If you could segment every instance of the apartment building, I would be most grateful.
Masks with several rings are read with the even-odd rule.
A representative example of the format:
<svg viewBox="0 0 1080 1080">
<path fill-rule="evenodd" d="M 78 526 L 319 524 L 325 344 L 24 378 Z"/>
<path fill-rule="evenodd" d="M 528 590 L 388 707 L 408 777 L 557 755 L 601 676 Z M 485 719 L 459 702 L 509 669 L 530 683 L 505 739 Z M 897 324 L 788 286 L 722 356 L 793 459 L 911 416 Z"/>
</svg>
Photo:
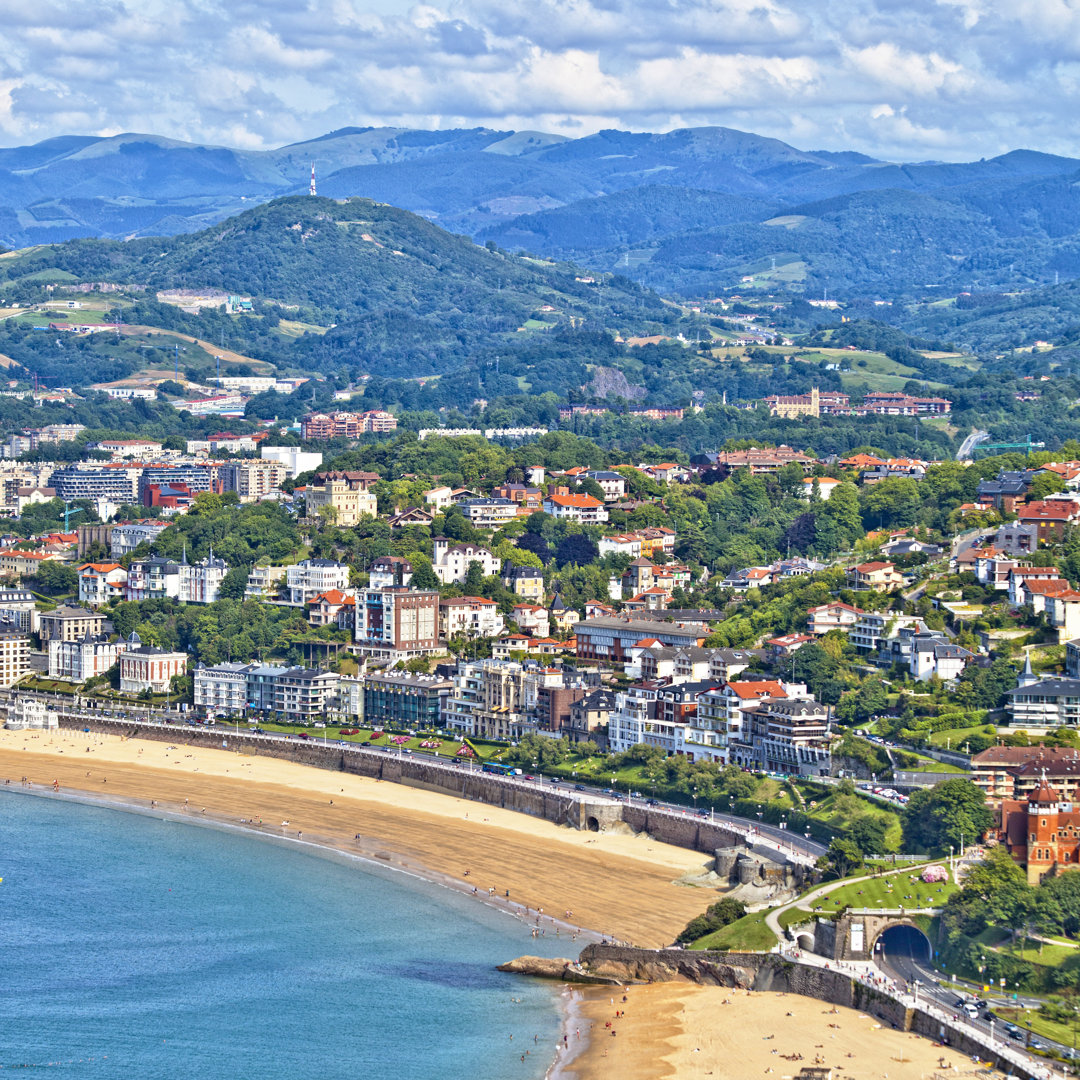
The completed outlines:
<svg viewBox="0 0 1080 1080">
<path fill-rule="evenodd" d="M 48 678 L 81 683 L 95 676 L 103 675 L 118 661 L 120 654 L 126 650 L 128 642 L 122 639 L 113 641 L 107 633 L 95 636 L 88 635 L 77 641 L 50 640 L 48 644 Z"/>
<path fill-rule="evenodd" d="M 331 513 L 338 526 L 352 526 L 357 524 L 363 516 L 378 517 L 377 499 L 370 488 L 379 478 L 378 474 L 360 471 L 331 471 L 316 474 L 311 483 L 304 490 L 306 518 L 316 520 L 324 509 Z"/>
<path fill-rule="evenodd" d="M 126 569 L 118 563 L 85 563 L 78 568 L 78 598 L 80 603 L 97 607 L 123 596 L 128 574 Z"/>
<path fill-rule="evenodd" d="M 28 634 L 12 624 L 0 624 L 0 686 L 10 687 L 16 684 L 30 669 L 30 642 Z"/>
<path fill-rule="evenodd" d="M 439 606 L 439 633 L 442 638 L 449 641 L 459 636 L 470 638 L 489 638 L 499 636 L 505 629 L 505 621 L 495 602 L 481 597 L 466 596 L 441 600 Z"/>
<path fill-rule="evenodd" d="M 257 502 L 276 492 L 280 492 L 282 483 L 290 477 L 287 465 L 276 461 L 257 459 L 249 459 L 222 464 L 219 470 L 223 491 L 236 491 L 241 503 Z"/>
<path fill-rule="evenodd" d="M 128 646 L 120 655 L 120 690 L 124 693 L 140 693 L 147 690 L 156 693 L 164 693 L 169 690 L 172 678 L 186 674 L 187 653 L 169 651 L 142 644 L 137 634 L 133 632 L 128 641 Z"/>
<path fill-rule="evenodd" d="M 39 619 L 39 633 L 42 644 L 52 640 L 71 641 L 79 640 L 88 635 L 95 636 L 101 634 L 104 628 L 104 616 L 80 607 L 68 605 L 61 605 L 51 611 L 41 613 Z"/>
<path fill-rule="evenodd" d="M 333 590 L 347 591 L 349 586 L 350 567 L 330 559 L 303 559 L 300 563 L 286 567 L 286 584 L 288 591 L 288 604 L 300 607 L 304 606 L 320 594 Z"/>
<path fill-rule="evenodd" d="M 370 587 L 361 591 L 357 599 L 355 638 L 358 649 L 362 654 L 396 661 L 438 652 L 441 647 L 439 636 L 439 594 L 437 590 L 423 590 Z"/>
</svg>

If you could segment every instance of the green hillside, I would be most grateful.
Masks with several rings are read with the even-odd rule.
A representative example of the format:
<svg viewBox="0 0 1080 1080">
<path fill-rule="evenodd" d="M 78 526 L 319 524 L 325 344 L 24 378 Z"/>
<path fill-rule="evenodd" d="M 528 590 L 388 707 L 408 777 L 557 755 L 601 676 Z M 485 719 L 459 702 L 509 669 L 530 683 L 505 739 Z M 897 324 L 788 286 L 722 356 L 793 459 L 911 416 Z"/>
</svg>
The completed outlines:
<svg viewBox="0 0 1080 1080">
<path fill-rule="evenodd" d="M 30 295 L 47 280 L 112 282 L 146 288 L 123 313 L 124 322 L 180 330 L 281 366 L 321 371 L 347 369 L 389 377 L 433 375 L 455 370 L 479 352 L 495 355 L 524 335 L 587 322 L 625 333 L 655 332 L 655 320 L 670 321 L 671 313 L 655 295 L 619 278 L 594 279 L 571 266 L 518 257 L 449 233 L 412 213 L 364 199 L 334 200 L 304 196 L 279 199 L 197 233 L 169 238 L 128 241 L 76 240 L 0 260 L 0 297 Z M 228 317 L 220 307 L 193 315 L 151 299 L 159 289 L 215 289 L 256 299 L 252 314 Z M 29 343 L 0 336 L 5 351 L 21 362 Z M 54 377 L 62 376 L 62 347 L 58 344 L 50 370 Z M 317 328 L 297 335 L 297 322 Z"/>
</svg>

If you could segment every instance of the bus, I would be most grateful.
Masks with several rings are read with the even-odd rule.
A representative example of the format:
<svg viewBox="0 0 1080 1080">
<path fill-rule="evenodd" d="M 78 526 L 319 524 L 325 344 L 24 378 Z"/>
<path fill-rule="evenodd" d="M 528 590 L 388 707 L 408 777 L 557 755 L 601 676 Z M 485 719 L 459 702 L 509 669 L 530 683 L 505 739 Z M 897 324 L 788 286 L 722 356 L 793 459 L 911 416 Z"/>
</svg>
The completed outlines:
<svg viewBox="0 0 1080 1080">
<path fill-rule="evenodd" d="M 489 761 L 482 764 L 482 771 L 499 775 L 514 776 L 518 776 L 522 775 L 522 771 L 507 764 Z"/>
</svg>

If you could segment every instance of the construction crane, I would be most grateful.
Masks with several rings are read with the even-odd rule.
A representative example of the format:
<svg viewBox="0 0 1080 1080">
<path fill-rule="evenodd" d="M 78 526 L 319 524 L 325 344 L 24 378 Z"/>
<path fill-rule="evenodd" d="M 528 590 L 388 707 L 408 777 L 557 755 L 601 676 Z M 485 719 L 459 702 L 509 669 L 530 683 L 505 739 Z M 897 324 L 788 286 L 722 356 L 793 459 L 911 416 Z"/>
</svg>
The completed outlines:
<svg viewBox="0 0 1080 1080">
<path fill-rule="evenodd" d="M 85 512 L 84 508 L 76 508 L 72 509 L 70 500 L 65 500 L 64 525 L 64 532 L 68 534 L 69 530 L 70 517 L 80 513 Z"/>
<path fill-rule="evenodd" d="M 988 453 L 999 452 L 1021 451 L 1029 455 L 1033 450 L 1045 448 L 1045 441 L 1033 441 L 1029 433 L 1024 442 L 1000 443 L 979 443 L 971 448 L 972 455 L 978 452 Z"/>
</svg>

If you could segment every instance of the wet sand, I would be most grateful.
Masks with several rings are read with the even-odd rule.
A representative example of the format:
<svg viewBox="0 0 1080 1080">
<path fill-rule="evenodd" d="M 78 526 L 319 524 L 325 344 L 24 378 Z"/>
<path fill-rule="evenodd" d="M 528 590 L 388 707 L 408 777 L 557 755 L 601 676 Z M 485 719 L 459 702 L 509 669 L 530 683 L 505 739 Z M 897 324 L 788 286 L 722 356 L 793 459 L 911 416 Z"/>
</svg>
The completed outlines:
<svg viewBox="0 0 1080 1080">
<path fill-rule="evenodd" d="M 225 750 L 199 748 L 64 729 L 56 732 L 0 731 L 0 786 L 18 787 L 25 775 L 36 790 L 49 789 L 58 780 L 61 793 L 81 792 L 150 810 L 152 800 L 160 810 L 237 824 L 269 836 L 341 849 L 465 890 L 487 901 L 490 890 L 503 903 L 528 908 L 531 923 L 543 908 L 540 932 L 552 934 L 558 922 L 645 947 L 663 946 L 718 896 L 717 890 L 676 883 L 704 871 L 707 856 L 628 833 L 586 833 L 514 812 L 426 790 Z M 585 942 L 567 941 L 566 956 L 575 956 Z"/>
<path fill-rule="evenodd" d="M 800 996 L 668 983 L 625 988 L 591 987 L 568 991 L 566 1043 L 550 1073 L 551 1080 L 741 1080 L 755 1077 L 790 1080 L 803 1068 L 817 1064 L 833 1067 L 835 1080 L 925 1080 L 936 1076 L 969 1077 L 990 1075 L 968 1057 L 916 1035 L 891 1030 L 869 1015 Z"/>
</svg>

